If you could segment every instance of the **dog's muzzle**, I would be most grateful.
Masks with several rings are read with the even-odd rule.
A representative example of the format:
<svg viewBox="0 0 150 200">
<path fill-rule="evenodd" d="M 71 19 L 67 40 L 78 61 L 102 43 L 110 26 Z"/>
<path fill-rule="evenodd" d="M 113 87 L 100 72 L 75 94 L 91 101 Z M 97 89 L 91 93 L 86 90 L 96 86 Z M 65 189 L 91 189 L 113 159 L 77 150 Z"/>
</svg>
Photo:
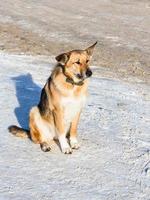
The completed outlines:
<svg viewBox="0 0 150 200">
<path fill-rule="evenodd" d="M 89 69 L 87 69 L 86 73 L 86 77 L 91 77 L 92 75 L 92 71 Z"/>
<path fill-rule="evenodd" d="M 81 80 L 83 80 L 92 76 L 92 71 L 88 68 L 85 73 L 80 74 L 76 74 L 76 77 Z"/>
</svg>

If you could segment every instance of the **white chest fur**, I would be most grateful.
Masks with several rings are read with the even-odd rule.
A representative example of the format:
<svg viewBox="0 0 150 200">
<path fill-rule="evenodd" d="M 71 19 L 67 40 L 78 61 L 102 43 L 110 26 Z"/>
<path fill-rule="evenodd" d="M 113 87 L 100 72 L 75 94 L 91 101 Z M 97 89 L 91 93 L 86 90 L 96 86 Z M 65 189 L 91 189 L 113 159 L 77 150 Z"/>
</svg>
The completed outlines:
<svg viewBox="0 0 150 200">
<path fill-rule="evenodd" d="M 79 97 L 75 97 L 71 95 L 68 97 L 63 97 L 61 100 L 61 104 L 63 108 L 64 112 L 64 120 L 66 124 L 71 123 L 69 122 L 73 122 L 72 121 L 78 112 L 80 112 L 85 103 L 86 97 L 86 96 Z"/>
</svg>

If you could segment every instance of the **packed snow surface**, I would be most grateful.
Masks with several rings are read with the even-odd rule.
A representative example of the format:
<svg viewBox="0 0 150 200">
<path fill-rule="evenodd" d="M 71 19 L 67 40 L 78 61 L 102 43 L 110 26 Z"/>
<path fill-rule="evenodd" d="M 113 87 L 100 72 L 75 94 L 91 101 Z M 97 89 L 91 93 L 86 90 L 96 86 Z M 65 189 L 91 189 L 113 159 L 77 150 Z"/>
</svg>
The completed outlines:
<svg viewBox="0 0 150 200">
<path fill-rule="evenodd" d="M 75 150 L 72 155 L 66 155 L 62 154 L 58 146 L 55 144 L 51 152 L 45 153 L 41 151 L 39 145 L 33 144 L 30 140 L 17 138 L 11 135 L 7 130 L 8 126 L 14 124 L 26 128 L 28 127 L 28 113 L 31 107 L 38 103 L 41 89 L 45 83 L 49 75 L 54 64 L 54 59 L 42 56 L 34 56 L 0 54 L 0 105 L 1 111 L 0 122 L 0 132 L 1 136 L 0 143 L 0 170 L 1 174 L 0 183 L 0 200 L 6 200 L 10 199 L 21 200 L 29 200 L 33 199 L 40 200 L 133 200 L 150 200 L 150 98 L 150 87 L 142 83 L 131 83 L 113 79 L 102 77 L 100 73 L 92 77 L 89 86 L 89 97 L 82 114 L 78 130 L 81 147 L 79 150 Z"/>
</svg>

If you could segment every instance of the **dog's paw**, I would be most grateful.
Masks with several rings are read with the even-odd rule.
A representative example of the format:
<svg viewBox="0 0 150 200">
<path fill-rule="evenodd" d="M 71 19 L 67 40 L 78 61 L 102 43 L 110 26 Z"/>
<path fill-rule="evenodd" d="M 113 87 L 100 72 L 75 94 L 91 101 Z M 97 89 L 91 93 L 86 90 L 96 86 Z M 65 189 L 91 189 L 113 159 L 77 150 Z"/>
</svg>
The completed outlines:
<svg viewBox="0 0 150 200">
<path fill-rule="evenodd" d="M 80 147 L 80 146 L 76 138 L 70 138 L 70 145 L 72 149 L 79 149 Z"/>
<path fill-rule="evenodd" d="M 51 148 L 49 144 L 45 142 L 41 143 L 40 147 L 41 145 L 41 150 L 45 152 L 47 152 L 51 150 Z"/>
<path fill-rule="evenodd" d="M 66 154 L 71 154 L 72 152 L 72 150 L 69 144 L 68 143 L 68 142 L 65 136 L 63 135 L 59 137 L 60 146 L 63 153 Z"/>
<path fill-rule="evenodd" d="M 72 154 L 72 149 L 69 147 L 65 147 L 67 148 L 62 148 L 62 152 L 65 154 Z"/>
<path fill-rule="evenodd" d="M 74 149 L 79 149 L 80 147 L 79 143 L 71 143 L 71 148 Z"/>
</svg>

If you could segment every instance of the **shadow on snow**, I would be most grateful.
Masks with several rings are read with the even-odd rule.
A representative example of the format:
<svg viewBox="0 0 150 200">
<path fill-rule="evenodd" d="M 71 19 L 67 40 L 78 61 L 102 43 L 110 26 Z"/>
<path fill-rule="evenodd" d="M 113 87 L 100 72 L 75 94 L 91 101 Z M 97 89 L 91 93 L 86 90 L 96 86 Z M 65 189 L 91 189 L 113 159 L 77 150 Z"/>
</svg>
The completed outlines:
<svg viewBox="0 0 150 200">
<path fill-rule="evenodd" d="M 29 74 L 17 76 L 12 78 L 12 79 L 15 83 L 16 91 L 16 95 L 19 105 L 19 107 L 16 107 L 14 111 L 16 116 L 19 123 L 22 128 L 28 128 L 28 117 L 30 109 L 34 106 L 38 104 L 40 97 L 41 88 L 35 83 L 33 81 L 31 74 L 27 73 Z"/>
</svg>

